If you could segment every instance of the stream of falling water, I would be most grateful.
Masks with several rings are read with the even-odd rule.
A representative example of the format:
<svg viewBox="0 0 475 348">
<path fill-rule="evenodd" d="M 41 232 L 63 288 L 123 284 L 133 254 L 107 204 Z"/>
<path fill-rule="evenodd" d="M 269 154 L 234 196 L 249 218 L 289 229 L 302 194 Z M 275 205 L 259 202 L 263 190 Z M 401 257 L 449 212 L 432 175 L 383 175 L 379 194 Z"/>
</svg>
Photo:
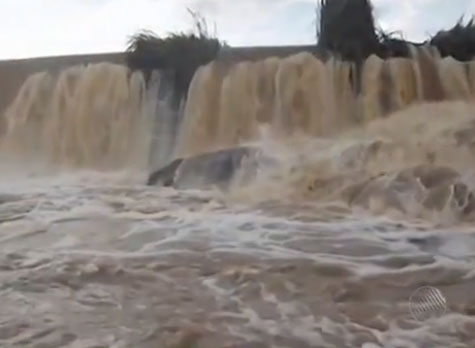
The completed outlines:
<svg viewBox="0 0 475 348">
<path fill-rule="evenodd" d="M 354 84 L 353 68 L 347 63 L 332 61 L 324 63 L 307 54 L 229 66 L 216 61 L 198 71 L 190 88 L 184 118 L 177 134 L 157 131 L 152 120 L 164 118 L 140 76 L 112 63 L 69 68 L 56 76 L 43 73 L 29 77 L 1 121 L 0 161 L 0 347 L 56 348 L 267 347 L 458 348 L 475 347 L 475 281 L 474 178 L 475 110 L 471 100 L 475 90 L 475 65 L 440 59 L 423 50 L 410 59 L 380 60 L 372 56 L 365 64 L 359 89 Z M 280 164 L 261 173 L 247 185 L 233 184 L 229 190 L 185 190 L 145 186 L 146 177 L 157 164 L 148 162 L 159 143 L 157 133 L 176 143 L 174 156 L 187 156 L 211 150 L 253 143 Z M 418 288 L 427 286 L 438 288 L 448 303 L 445 314 L 419 321 L 411 312 L 410 298 Z"/>
<path fill-rule="evenodd" d="M 123 66 L 104 63 L 92 65 L 68 68 L 58 76 L 52 76 L 45 72 L 35 74 L 27 79 L 13 102 L 6 111 L 3 120 L 3 134 L 1 148 L 7 154 L 31 160 L 37 159 L 64 167 L 75 168 L 113 169 L 122 168 L 145 168 L 151 140 L 150 128 L 153 123 L 152 115 L 153 107 L 147 100 L 145 83 L 140 73 L 131 73 Z"/>
</svg>

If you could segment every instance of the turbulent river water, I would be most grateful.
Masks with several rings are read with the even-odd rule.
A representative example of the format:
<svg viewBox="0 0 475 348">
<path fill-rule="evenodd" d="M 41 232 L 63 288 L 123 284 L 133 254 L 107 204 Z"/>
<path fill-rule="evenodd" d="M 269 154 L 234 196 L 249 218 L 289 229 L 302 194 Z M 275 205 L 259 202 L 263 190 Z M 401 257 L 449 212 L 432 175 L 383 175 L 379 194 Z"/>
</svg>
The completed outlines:
<svg viewBox="0 0 475 348">
<path fill-rule="evenodd" d="M 145 185 L 150 168 L 150 155 L 150 144 L 161 144 L 150 135 L 151 119 L 158 107 L 149 101 L 143 80 L 120 66 L 104 65 L 69 69 L 56 78 L 43 73 L 30 78 L 3 117 L 0 165 L 0 347 L 57 348 L 266 347 L 459 348 L 475 346 L 475 286 L 474 171 L 475 113 L 467 80 L 465 100 L 426 103 L 424 85 L 413 76 L 416 85 L 393 78 L 392 87 L 400 91 L 393 99 L 390 115 L 381 118 L 381 93 L 368 92 L 360 105 L 352 96 L 342 77 L 346 67 L 324 66 L 300 56 L 262 66 L 239 65 L 216 84 L 207 66 L 198 73 L 192 85 L 181 131 L 176 137 L 176 156 L 250 142 L 276 160 L 273 166 L 261 170 L 252 181 L 235 182 L 226 190 L 183 190 Z M 444 313 L 432 308 L 423 320 L 411 311 L 416 291 L 430 285 L 444 297 Z M 342 122 L 324 129 L 332 115 L 349 113 L 359 105 L 358 119 L 372 119 L 371 123 Z M 308 82 L 319 76 L 335 76 L 338 93 L 328 92 L 328 87 Z M 261 70 L 261 93 L 252 94 L 246 88 L 255 69 Z M 278 131 L 290 127 L 287 117 L 293 113 L 301 116 L 292 126 L 303 130 L 289 135 Z M 313 106 L 308 89 L 327 90 Z M 335 96 L 324 116 L 320 110 L 329 95 Z M 281 85 L 285 79 L 292 80 L 293 95 Z M 447 74 L 447 63 L 441 63 L 440 76 L 460 76 Z M 405 93 L 405 85 L 413 88 L 415 96 Z M 419 105 L 402 107 L 414 98 Z M 278 76 L 265 87 L 269 74 Z M 242 107 L 231 100 L 239 95 Z M 444 90 L 460 91 L 452 84 Z M 253 112 L 252 106 L 266 113 Z"/>
</svg>

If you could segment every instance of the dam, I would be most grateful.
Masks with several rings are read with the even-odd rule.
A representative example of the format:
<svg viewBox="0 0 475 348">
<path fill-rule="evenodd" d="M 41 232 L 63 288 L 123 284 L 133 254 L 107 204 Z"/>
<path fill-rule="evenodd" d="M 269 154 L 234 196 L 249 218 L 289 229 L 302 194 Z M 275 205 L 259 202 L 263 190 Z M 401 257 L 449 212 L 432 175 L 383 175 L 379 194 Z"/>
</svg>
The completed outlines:
<svg viewBox="0 0 475 348">
<path fill-rule="evenodd" d="M 391 40 L 378 43 L 368 40 L 368 55 L 361 56 L 362 49 L 326 52 L 321 45 L 276 47 L 222 47 L 210 57 L 192 36 L 190 46 L 173 46 L 169 41 L 145 37 L 147 44 L 126 52 L 0 61 L 0 303 L 0 346 L 17 348 L 298 347 L 418 347 L 475 347 L 475 297 L 474 293 L 475 223 L 475 63 L 464 51 L 441 44 L 415 44 Z"/>
</svg>

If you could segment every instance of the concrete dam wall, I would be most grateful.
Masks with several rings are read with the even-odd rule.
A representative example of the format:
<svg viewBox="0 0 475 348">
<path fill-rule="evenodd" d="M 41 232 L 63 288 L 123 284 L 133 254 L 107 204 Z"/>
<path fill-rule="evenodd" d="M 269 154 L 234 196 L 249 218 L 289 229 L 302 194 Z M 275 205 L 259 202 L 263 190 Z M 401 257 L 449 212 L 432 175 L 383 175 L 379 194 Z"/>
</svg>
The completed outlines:
<svg viewBox="0 0 475 348">
<path fill-rule="evenodd" d="M 12 102 L 20 88 L 27 78 L 32 74 L 44 71 L 55 73 L 60 71 L 70 66 L 101 62 L 124 63 L 125 54 L 121 53 L 107 53 L 103 54 L 79 55 L 46 57 L 16 60 L 6 60 L 0 61 L 0 115 L 4 111 L 7 106 Z"/>
<path fill-rule="evenodd" d="M 101 54 L 79 55 L 45 57 L 15 60 L 8 60 L 0 61 L 0 115 L 4 111 L 7 106 L 12 102 L 22 85 L 29 76 L 35 73 L 46 71 L 54 74 L 69 67 L 77 65 L 84 65 L 94 63 L 106 62 L 120 64 L 125 64 L 126 57 L 125 53 L 105 53 Z M 246 60 L 253 61 L 267 58 L 273 56 L 281 58 L 305 51 L 309 52 L 314 50 L 315 46 L 284 46 L 282 47 L 253 47 L 223 48 L 218 55 L 217 60 L 231 64 Z"/>
</svg>

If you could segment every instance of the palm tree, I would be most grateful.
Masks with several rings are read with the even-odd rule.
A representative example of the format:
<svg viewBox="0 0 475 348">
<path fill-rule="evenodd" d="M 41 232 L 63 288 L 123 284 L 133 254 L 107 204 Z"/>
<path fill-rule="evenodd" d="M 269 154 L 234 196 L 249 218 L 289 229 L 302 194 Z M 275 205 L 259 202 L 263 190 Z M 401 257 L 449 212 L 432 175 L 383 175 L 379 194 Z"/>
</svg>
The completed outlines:
<svg viewBox="0 0 475 348">
<path fill-rule="evenodd" d="M 320 22 L 317 25 L 318 47 L 326 53 L 338 56 L 342 59 L 357 62 L 361 62 L 370 55 L 379 52 L 380 46 L 373 16 L 373 9 L 369 0 L 321 0 L 317 13 Z"/>
<path fill-rule="evenodd" d="M 185 97 L 192 78 L 196 70 L 202 65 L 204 65 L 215 59 L 219 51 L 223 44 L 209 32 L 206 20 L 198 13 L 188 10 L 192 17 L 194 22 L 194 30 L 189 33 L 173 33 L 165 37 L 161 37 L 150 31 L 141 31 L 130 38 L 126 54 L 127 65 L 133 70 L 142 70 L 147 78 L 153 70 L 161 70 L 170 73 L 173 77 L 175 88 L 174 102 L 178 103 Z"/>
</svg>

